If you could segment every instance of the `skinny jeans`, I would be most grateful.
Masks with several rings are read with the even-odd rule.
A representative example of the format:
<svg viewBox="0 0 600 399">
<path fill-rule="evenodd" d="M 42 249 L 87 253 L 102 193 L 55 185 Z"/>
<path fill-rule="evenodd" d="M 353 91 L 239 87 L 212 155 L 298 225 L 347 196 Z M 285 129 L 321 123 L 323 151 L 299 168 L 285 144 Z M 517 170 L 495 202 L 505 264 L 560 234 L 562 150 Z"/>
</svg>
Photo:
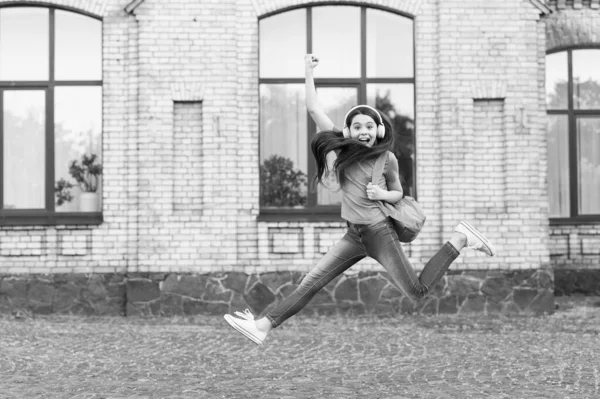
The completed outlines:
<svg viewBox="0 0 600 399">
<path fill-rule="evenodd" d="M 393 282 L 400 290 L 413 299 L 418 299 L 427 295 L 447 270 L 451 264 L 458 256 L 459 252 L 450 242 L 446 242 L 441 248 L 427 263 L 419 275 L 415 271 L 404 251 L 389 218 L 380 222 L 370 225 L 348 223 L 347 233 L 335 246 L 331 248 L 309 273 L 305 276 L 295 291 L 288 296 L 273 310 L 266 315 L 273 327 L 277 327 L 290 317 L 294 315 L 305 307 L 317 292 L 327 285 L 333 279 L 367 256 L 371 257 L 380 263 L 389 274 Z"/>
</svg>

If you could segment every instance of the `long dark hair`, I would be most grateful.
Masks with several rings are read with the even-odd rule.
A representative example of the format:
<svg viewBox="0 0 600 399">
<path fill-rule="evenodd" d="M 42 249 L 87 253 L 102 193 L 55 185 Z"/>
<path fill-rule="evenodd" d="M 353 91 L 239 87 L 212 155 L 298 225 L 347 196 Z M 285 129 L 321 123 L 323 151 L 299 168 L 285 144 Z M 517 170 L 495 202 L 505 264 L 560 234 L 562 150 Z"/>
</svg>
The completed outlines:
<svg viewBox="0 0 600 399">
<path fill-rule="evenodd" d="M 311 143 L 311 148 L 317 164 L 317 173 L 314 179 L 315 185 L 319 183 L 323 184 L 322 178 L 327 171 L 326 155 L 331 151 L 338 150 L 339 152 L 334 167 L 340 186 L 343 186 L 346 181 L 346 171 L 348 167 L 358 162 L 379 157 L 383 153 L 387 151 L 391 151 L 393 147 L 393 129 L 386 117 L 382 117 L 382 121 L 385 127 L 385 134 L 383 138 L 377 138 L 372 147 L 368 147 L 357 140 L 343 137 L 343 133 L 338 131 L 324 131 L 317 134 L 313 139 Z M 361 114 L 371 117 L 379 125 L 381 112 L 379 115 L 371 109 L 366 107 L 358 107 L 349 113 L 344 123 L 345 126 L 350 126 L 353 119 L 356 115 Z"/>
</svg>

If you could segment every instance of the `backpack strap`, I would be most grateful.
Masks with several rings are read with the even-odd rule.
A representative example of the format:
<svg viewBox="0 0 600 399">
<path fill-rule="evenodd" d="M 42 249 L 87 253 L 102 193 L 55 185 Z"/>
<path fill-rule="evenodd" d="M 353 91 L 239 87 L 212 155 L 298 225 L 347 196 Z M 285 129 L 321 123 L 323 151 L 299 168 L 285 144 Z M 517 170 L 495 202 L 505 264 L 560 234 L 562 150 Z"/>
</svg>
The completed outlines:
<svg viewBox="0 0 600 399">
<path fill-rule="evenodd" d="M 389 156 L 387 151 L 381 155 L 376 161 L 373 168 L 373 172 L 371 181 L 373 185 L 374 184 L 377 185 L 383 173 L 384 167 L 385 169 L 386 162 Z"/>
</svg>

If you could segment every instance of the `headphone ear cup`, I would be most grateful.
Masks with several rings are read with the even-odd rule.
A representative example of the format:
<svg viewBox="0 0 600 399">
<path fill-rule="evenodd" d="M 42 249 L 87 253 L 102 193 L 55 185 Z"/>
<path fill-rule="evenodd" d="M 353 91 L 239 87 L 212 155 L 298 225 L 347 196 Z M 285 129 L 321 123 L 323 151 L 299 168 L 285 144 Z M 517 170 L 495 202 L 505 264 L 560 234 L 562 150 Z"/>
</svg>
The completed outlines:
<svg viewBox="0 0 600 399">
<path fill-rule="evenodd" d="M 385 126 L 383 124 L 379 124 L 377 130 L 377 138 L 383 138 L 385 135 Z"/>
<path fill-rule="evenodd" d="M 344 138 L 349 138 L 350 136 L 349 128 L 345 126 L 346 127 L 343 127 L 342 131 Z"/>
</svg>

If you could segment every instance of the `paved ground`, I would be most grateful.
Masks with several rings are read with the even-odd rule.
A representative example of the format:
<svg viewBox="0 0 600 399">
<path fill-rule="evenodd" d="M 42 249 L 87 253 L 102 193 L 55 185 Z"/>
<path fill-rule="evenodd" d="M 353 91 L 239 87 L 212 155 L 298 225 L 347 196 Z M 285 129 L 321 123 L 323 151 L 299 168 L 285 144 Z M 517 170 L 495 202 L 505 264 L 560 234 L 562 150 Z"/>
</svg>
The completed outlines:
<svg viewBox="0 0 600 399">
<path fill-rule="evenodd" d="M 18 319 L 6 316 L 0 319 L 0 398 L 354 398 L 600 398 L 600 308 L 579 306 L 548 317 L 535 318 L 474 316 L 329 319 L 300 317 L 293 319 L 269 336 L 265 346 L 257 347 L 234 331 L 219 317 L 149 319 L 48 317 Z"/>
</svg>

